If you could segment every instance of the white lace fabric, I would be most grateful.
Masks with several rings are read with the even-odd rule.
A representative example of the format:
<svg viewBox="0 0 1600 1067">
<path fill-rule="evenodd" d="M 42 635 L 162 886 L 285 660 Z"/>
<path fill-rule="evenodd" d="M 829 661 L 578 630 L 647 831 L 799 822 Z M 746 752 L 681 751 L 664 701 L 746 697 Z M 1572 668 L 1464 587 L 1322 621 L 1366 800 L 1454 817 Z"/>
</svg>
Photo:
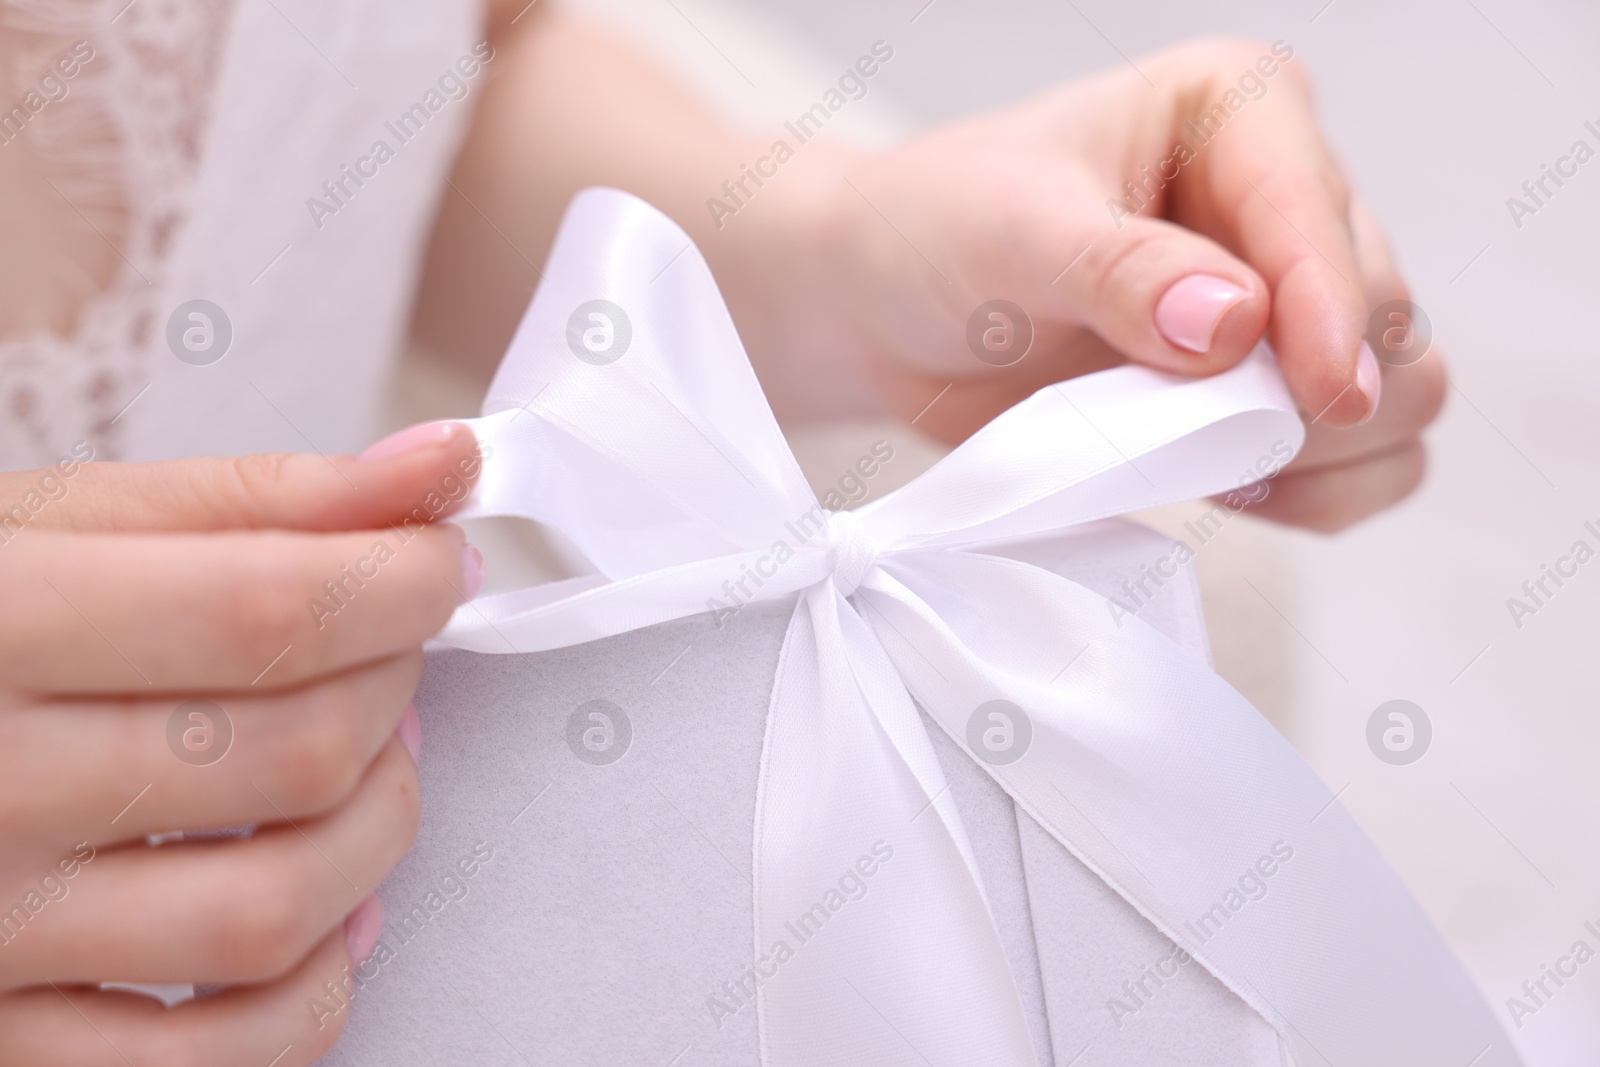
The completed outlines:
<svg viewBox="0 0 1600 1067">
<path fill-rule="evenodd" d="M 96 56 L 70 81 L 70 94 L 31 117 L 21 136 L 61 195 L 117 251 L 111 278 L 84 299 L 71 331 L 0 337 L 0 467 L 14 469 L 50 462 L 80 439 L 93 443 L 98 457 L 137 460 L 264 451 L 354 451 L 370 440 L 405 331 L 423 252 L 446 176 L 490 67 L 467 79 L 467 96 L 430 111 L 425 132 L 396 143 L 394 159 L 320 227 L 306 204 L 389 134 L 385 124 L 439 93 L 440 82 L 484 35 L 479 0 L 0 0 L 10 39 L 24 38 L 15 85 L 31 85 L 79 38 L 92 44 Z M 167 320 L 194 299 L 212 303 L 229 321 L 232 345 L 207 365 L 191 365 L 169 350 Z"/>
<path fill-rule="evenodd" d="M 56 190 L 119 254 L 110 284 L 83 299 L 73 330 L 65 336 L 42 330 L 0 339 L 0 464 L 12 468 L 49 463 L 78 440 L 92 440 L 100 457 L 113 458 L 120 450 L 115 420 L 143 387 L 149 338 L 160 327 L 157 310 L 173 237 L 191 201 L 222 41 L 234 0 L 13 0 L 0 4 L 3 29 L 20 42 L 13 83 L 31 86 L 79 39 L 93 47 L 93 56 L 68 83 L 68 94 L 33 116 L 19 136 L 29 139 Z"/>
</svg>

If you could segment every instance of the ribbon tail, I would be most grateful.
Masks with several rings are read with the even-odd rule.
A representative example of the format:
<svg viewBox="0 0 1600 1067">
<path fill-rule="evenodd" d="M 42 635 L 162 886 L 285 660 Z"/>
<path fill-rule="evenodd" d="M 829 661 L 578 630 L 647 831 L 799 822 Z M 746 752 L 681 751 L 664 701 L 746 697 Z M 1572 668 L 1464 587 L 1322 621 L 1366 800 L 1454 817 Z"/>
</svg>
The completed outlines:
<svg viewBox="0 0 1600 1067">
<path fill-rule="evenodd" d="M 874 634 L 829 582 L 802 593 L 783 644 L 770 706 L 757 802 L 755 840 L 755 954 L 764 982 L 757 991 L 763 1063 L 770 1067 L 811 1067 L 823 1063 L 869 1067 L 953 1067 L 978 1063 L 1007 1067 L 1031 1067 L 1037 1062 L 1015 982 L 988 908 L 964 832 L 922 721 Z"/>
<path fill-rule="evenodd" d="M 1134 617 L 1115 621 L 1104 599 L 1065 578 L 1017 560 L 950 551 L 897 555 L 868 577 L 856 595 L 913 696 L 1047 831 L 1266 1019 L 1287 1042 L 1299 1066 L 1361 1064 L 1365 1067 L 1409 1067 L 1421 1063 L 1473 1063 L 1475 1067 L 1515 1067 L 1520 1060 L 1471 981 L 1394 872 L 1318 777 L 1250 704 L 1192 655 Z"/>
</svg>

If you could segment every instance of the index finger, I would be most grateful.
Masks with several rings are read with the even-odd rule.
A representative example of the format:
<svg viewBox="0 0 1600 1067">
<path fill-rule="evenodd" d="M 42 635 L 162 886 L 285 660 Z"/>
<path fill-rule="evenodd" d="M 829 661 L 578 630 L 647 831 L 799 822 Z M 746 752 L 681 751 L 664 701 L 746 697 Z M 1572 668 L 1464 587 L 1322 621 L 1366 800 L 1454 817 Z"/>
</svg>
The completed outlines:
<svg viewBox="0 0 1600 1067">
<path fill-rule="evenodd" d="M 1270 337 L 1291 392 L 1312 420 L 1343 427 L 1363 420 L 1376 408 L 1380 388 L 1377 363 L 1370 350 L 1363 353 L 1367 310 L 1349 220 L 1349 192 L 1314 115 L 1309 78 L 1289 46 L 1277 41 L 1271 45 L 1231 45 L 1217 62 L 1215 45 L 1203 51 L 1179 51 L 1176 76 L 1188 83 L 1174 123 L 1192 141 L 1204 136 L 1175 199 L 1177 219 L 1233 249 L 1265 279 L 1273 293 Z"/>
<path fill-rule="evenodd" d="M 427 522 L 449 515 L 466 498 L 480 472 L 483 455 L 470 428 L 458 421 L 416 425 L 373 446 L 360 457 L 279 453 L 141 463 L 93 462 L 93 449 L 84 445 L 49 468 L 0 473 L 0 546 L 30 528 L 92 532 L 139 532 L 277 529 L 324 531 L 378 528 L 410 518 Z"/>
</svg>

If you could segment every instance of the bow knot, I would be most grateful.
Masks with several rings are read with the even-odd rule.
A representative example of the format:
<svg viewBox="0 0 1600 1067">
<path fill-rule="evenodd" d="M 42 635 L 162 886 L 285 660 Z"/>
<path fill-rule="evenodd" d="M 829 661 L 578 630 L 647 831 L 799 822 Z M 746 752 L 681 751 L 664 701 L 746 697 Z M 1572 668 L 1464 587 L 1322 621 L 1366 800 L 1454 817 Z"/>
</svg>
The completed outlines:
<svg viewBox="0 0 1600 1067">
<path fill-rule="evenodd" d="M 848 598 L 855 592 L 866 575 L 875 564 L 879 553 L 878 545 L 873 541 L 860 517 L 849 511 L 828 511 L 827 516 L 827 534 L 829 557 L 832 570 L 832 580 L 842 595 Z"/>
</svg>

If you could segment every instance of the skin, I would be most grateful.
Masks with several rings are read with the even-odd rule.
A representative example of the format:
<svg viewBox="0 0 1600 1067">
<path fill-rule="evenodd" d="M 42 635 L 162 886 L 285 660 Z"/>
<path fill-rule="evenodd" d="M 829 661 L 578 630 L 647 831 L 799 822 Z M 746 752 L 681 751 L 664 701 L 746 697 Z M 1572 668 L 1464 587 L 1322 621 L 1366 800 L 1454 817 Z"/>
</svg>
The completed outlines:
<svg viewBox="0 0 1600 1067">
<path fill-rule="evenodd" d="M 1126 181 L 1167 156 L 1187 120 L 1217 101 L 1270 44 L 1205 40 L 1137 60 L 1143 76 L 1123 67 L 934 131 L 885 153 L 861 152 L 818 139 L 720 228 L 705 202 L 772 142 L 728 130 L 668 78 L 584 24 L 517 2 L 492 5 L 488 35 L 497 52 L 431 238 L 412 329 L 421 341 L 486 377 L 512 332 L 568 199 L 581 187 L 602 183 L 635 191 L 679 220 L 708 257 L 780 418 L 900 416 L 953 443 L 1041 385 L 1129 360 L 1181 374 L 1211 374 L 1236 363 L 1266 334 L 1311 428 L 1306 449 L 1253 511 L 1316 529 L 1334 530 L 1405 497 L 1423 473 L 1420 432 L 1440 408 L 1445 380 L 1438 356 L 1385 372 L 1377 411 L 1352 383 L 1368 308 L 1408 294 L 1379 228 L 1354 198 L 1314 119 L 1309 78 L 1292 60 L 1149 207 L 1117 228 L 1104 206 Z M 342 924 L 408 849 L 417 822 L 416 768 L 395 733 L 420 673 L 421 646 L 462 598 L 462 536 L 450 526 L 429 527 L 320 630 L 304 604 L 473 453 L 462 430 L 382 461 L 286 456 L 84 467 L 22 534 L 0 548 L 0 905 L 10 907 L 82 841 L 96 853 L 0 953 L 0 1066 L 311 1062 L 337 1038 L 344 1012 L 320 1027 L 305 1003 L 350 963 Z M 0 335 L 71 328 L 86 298 L 110 281 L 117 261 L 41 178 L 58 177 L 24 138 L 0 152 L 0 221 L 11 220 L 0 276 Z M 1173 281 L 1200 270 L 1244 288 L 1203 356 L 1170 345 L 1154 326 L 1154 306 Z M 988 367 L 965 349 L 964 324 L 975 305 L 1000 296 L 1024 306 L 1037 327 L 1033 351 L 1012 367 Z M 236 731 L 228 757 L 199 769 L 166 751 L 166 723 L 177 700 L 199 697 L 226 708 Z M 94 988 L 107 975 L 124 981 L 229 983 L 228 991 L 168 1011 L 148 999 Z M 254 837 L 145 846 L 146 833 L 261 824 Z M 0 473 L 0 500 L 19 500 L 40 475 Z M 0 59 L 42 39 L 0 32 Z M 99 224 L 115 240 L 121 210 L 112 197 Z"/>
<path fill-rule="evenodd" d="M 344 1013 L 320 1027 L 306 1003 L 349 962 L 342 924 L 410 847 L 418 817 L 417 769 L 395 732 L 420 676 L 422 644 L 462 601 L 464 537 L 448 523 L 421 527 L 334 616 L 317 620 L 306 603 L 357 560 L 438 488 L 475 463 L 472 434 L 451 423 L 419 449 L 387 459 L 266 456 L 129 465 L 89 463 L 0 552 L 0 814 L 0 898 L 8 912 L 53 873 L 51 900 L 5 931 L 0 960 L 0 1064 L 157 1064 L 267 1062 L 289 1043 L 292 1063 L 309 1063 L 336 1039 Z M 223 707 L 233 726 L 232 745 L 220 760 L 197 768 L 168 750 L 168 722 L 178 701 L 199 698 Z M 227 983 L 228 992 L 169 1011 L 143 997 L 94 989 L 103 978 L 154 983 Z M 146 846 L 148 833 L 260 825 L 252 837 Z M 19 499 L 38 484 L 37 472 L 0 473 L 0 499 Z M 63 858 L 88 855 L 66 878 Z"/>
</svg>

